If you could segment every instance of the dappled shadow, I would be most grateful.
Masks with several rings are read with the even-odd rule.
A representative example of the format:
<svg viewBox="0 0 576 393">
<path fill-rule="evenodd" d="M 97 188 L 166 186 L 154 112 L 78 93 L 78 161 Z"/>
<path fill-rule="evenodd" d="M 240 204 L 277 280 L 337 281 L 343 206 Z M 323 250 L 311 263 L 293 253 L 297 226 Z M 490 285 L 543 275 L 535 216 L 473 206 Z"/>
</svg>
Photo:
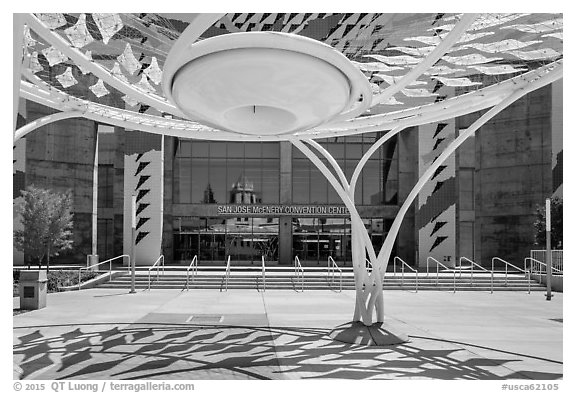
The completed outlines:
<svg viewBox="0 0 576 393">
<path fill-rule="evenodd" d="M 289 378 L 392 379 L 419 378 L 444 379 L 560 379 L 563 374 L 519 370 L 520 363 L 526 355 L 495 350 L 493 357 L 482 357 L 465 350 L 465 344 L 413 336 L 410 343 L 386 347 L 371 347 L 342 343 L 328 338 L 328 330 L 311 328 L 220 326 L 141 324 L 130 324 L 121 328 L 108 325 L 61 325 L 59 329 L 70 328 L 63 335 L 45 336 L 42 327 L 15 328 L 14 360 L 21 370 L 20 379 L 137 379 L 156 378 L 160 379 L 183 378 L 189 379 L 208 378 L 282 379 Z M 559 362 L 540 358 L 542 364 L 553 365 Z"/>
</svg>

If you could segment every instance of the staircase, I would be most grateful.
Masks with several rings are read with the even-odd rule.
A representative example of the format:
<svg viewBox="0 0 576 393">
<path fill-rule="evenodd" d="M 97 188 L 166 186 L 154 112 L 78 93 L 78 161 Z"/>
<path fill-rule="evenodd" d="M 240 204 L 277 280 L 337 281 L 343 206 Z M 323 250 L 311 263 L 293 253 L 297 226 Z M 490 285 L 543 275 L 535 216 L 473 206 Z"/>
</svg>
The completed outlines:
<svg viewBox="0 0 576 393">
<path fill-rule="evenodd" d="M 355 289 L 354 276 L 351 268 L 342 268 L 342 277 L 340 285 L 340 273 L 336 272 L 334 276 L 329 276 L 326 268 L 314 267 L 304 268 L 303 278 L 295 276 L 293 268 L 289 267 L 266 267 L 265 290 L 275 290 L 280 289 L 301 291 L 303 286 L 304 291 L 311 290 L 330 290 L 335 291 Z M 428 275 L 424 272 L 418 273 L 418 291 L 428 290 L 457 291 L 491 291 L 491 274 L 484 272 L 473 272 L 472 280 L 470 271 L 457 272 L 455 281 L 453 271 L 439 272 L 438 277 L 435 272 Z M 236 267 L 231 269 L 227 286 L 227 290 L 240 289 L 252 289 L 260 291 L 264 290 L 264 282 L 261 269 L 254 267 Z M 201 267 L 195 276 L 190 272 L 188 289 L 212 289 L 222 291 L 226 291 L 225 272 L 225 267 Z M 546 287 L 533 280 L 528 280 L 523 274 L 514 274 L 494 273 L 493 291 L 528 291 L 530 286 L 530 291 L 545 291 Z M 158 280 L 155 272 L 151 274 L 150 289 L 176 289 L 185 290 L 187 279 L 185 270 L 167 267 L 165 273 L 159 272 Z M 384 290 L 401 290 L 416 291 L 416 274 L 386 272 L 384 279 Z M 130 288 L 131 282 L 131 274 L 127 271 L 115 277 L 112 281 L 101 284 L 98 288 Z M 136 289 L 142 290 L 148 289 L 149 283 L 148 270 L 142 270 L 137 272 L 135 281 Z"/>
</svg>

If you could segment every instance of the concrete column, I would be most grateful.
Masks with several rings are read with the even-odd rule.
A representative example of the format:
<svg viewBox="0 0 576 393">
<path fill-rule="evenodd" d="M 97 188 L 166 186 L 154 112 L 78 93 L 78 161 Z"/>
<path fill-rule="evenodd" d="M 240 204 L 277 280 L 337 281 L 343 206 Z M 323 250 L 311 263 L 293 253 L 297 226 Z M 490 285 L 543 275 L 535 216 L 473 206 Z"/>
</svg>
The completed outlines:
<svg viewBox="0 0 576 393">
<path fill-rule="evenodd" d="M 290 204 L 292 201 L 292 144 L 289 142 L 280 142 L 280 196 L 279 202 L 282 204 Z M 290 265 L 292 262 L 292 217 L 280 217 L 279 222 L 279 251 L 278 255 L 279 259 L 279 264 L 284 265 Z"/>
<path fill-rule="evenodd" d="M 551 162 L 552 178 L 552 191 L 554 196 L 563 197 L 563 80 L 558 80 L 551 85 L 551 98 L 552 102 L 550 119 L 551 123 L 551 140 L 552 158 Z"/>
<path fill-rule="evenodd" d="M 124 234 L 123 233 L 124 211 L 124 166 L 125 144 L 125 129 L 116 126 L 114 130 L 115 142 L 114 169 L 113 200 L 114 199 L 113 205 L 114 225 L 114 234 L 113 255 L 122 255 L 123 251 Z"/>
<path fill-rule="evenodd" d="M 98 254 L 97 243 L 98 245 L 98 236 L 97 231 L 98 225 L 98 167 L 99 163 L 98 154 L 99 145 L 98 130 L 98 126 L 96 125 L 95 139 L 94 148 L 94 159 L 93 174 L 92 207 L 92 250 L 91 254 L 94 255 Z"/>
<path fill-rule="evenodd" d="M 418 164 L 417 156 L 418 147 L 417 128 L 413 128 L 398 135 L 398 144 L 397 148 L 398 160 L 398 205 L 400 206 L 405 200 L 417 180 L 418 170 Z M 410 264 L 417 265 L 418 258 L 417 251 L 418 228 L 415 227 L 415 210 L 413 204 L 406 215 L 403 223 L 400 229 L 397 241 L 397 252 L 398 256 Z"/>
<path fill-rule="evenodd" d="M 164 176 L 163 181 L 164 185 L 163 204 L 163 224 L 162 247 L 166 262 L 172 262 L 174 258 L 173 241 L 173 161 L 176 138 L 165 136 L 164 139 L 164 148 L 163 152 L 164 166 L 163 170 Z"/>
</svg>

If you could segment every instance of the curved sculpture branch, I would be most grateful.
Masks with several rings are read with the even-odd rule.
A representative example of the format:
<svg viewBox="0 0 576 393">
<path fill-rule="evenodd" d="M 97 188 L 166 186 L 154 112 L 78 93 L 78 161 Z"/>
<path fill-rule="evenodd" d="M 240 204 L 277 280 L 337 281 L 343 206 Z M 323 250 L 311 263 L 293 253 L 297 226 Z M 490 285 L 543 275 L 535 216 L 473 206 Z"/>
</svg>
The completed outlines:
<svg viewBox="0 0 576 393">
<path fill-rule="evenodd" d="M 355 191 L 356 184 L 362 170 L 369 159 L 383 144 L 389 140 L 394 136 L 406 128 L 404 127 L 396 127 L 388 132 L 370 147 L 368 151 L 364 154 L 359 162 L 356 167 L 351 178 L 350 184 L 350 188 Z M 354 202 L 354 198 L 352 194 L 352 199 Z"/>
<path fill-rule="evenodd" d="M 312 146 L 322 154 L 328 161 L 331 164 L 339 178 L 344 189 L 348 193 L 350 186 L 344 173 L 341 168 L 331 154 L 325 149 L 317 142 L 313 140 L 306 140 L 306 142 Z M 352 203 L 353 201 L 353 195 L 352 197 Z"/>
<path fill-rule="evenodd" d="M 388 87 L 381 93 L 372 97 L 372 107 L 386 101 L 395 94 L 415 80 L 431 66 L 435 63 L 455 44 L 478 17 L 480 14 L 464 14 L 455 26 L 432 52 L 398 82 Z"/>
<path fill-rule="evenodd" d="M 78 117 L 82 117 L 85 115 L 81 112 L 75 111 L 68 112 L 62 112 L 55 114 L 49 115 L 35 120 L 16 130 L 14 137 L 14 144 L 20 139 L 38 128 L 54 122 L 66 119 Z"/>
<path fill-rule="evenodd" d="M 353 255 L 353 265 L 355 277 L 356 297 L 356 302 L 354 314 L 354 320 L 362 320 L 365 325 L 372 325 L 373 311 L 375 308 L 378 322 L 383 322 L 384 315 L 383 310 L 382 281 L 380 272 L 375 270 L 368 276 L 362 256 L 367 249 L 371 261 L 376 261 L 376 255 L 368 233 L 357 210 L 348 193 L 338 181 L 334 175 L 318 157 L 300 140 L 292 138 L 291 143 L 310 159 L 332 185 L 350 212 L 352 224 L 352 238 L 354 246 Z"/>
<path fill-rule="evenodd" d="M 22 67 L 23 41 L 23 31 L 24 27 L 22 15 L 23 14 L 15 13 L 13 15 L 13 127 L 12 129 L 14 134 L 16 130 L 17 120 L 19 105 L 20 83 L 21 78 L 20 73 Z"/>
<path fill-rule="evenodd" d="M 416 108 L 391 113 L 383 115 L 377 115 L 366 117 L 340 124 L 332 130 L 317 128 L 310 132 L 296 134 L 301 138 L 322 138 L 353 135 L 367 132 L 389 130 L 395 127 L 410 127 L 449 119 L 492 107 L 500 102 L 519 86 L 524 86 L 540 78 L 539 74 L 563 64 L 562 59 L 533 71 L 526 73 L 492 86 L 456 97 L 451 98 L 445 101 Z"/>
<path fill-rule="evenodd" d="M 559 64 L 557 67 L 531 82 L 524 85 L 520 86 L 499 104 L 494 107 L 483 115 L 453 141 L 424 173 L 420 178 L 410 193 L 401 207 L 390 229 L 377 258 L 379 268 L 385 271 L 388 264 L 394 242 L 398 233 L 404 217 L 406 213 L 418 194 L 439 167 L 468 137 L 472 135 L 483 125 L 515 101 L 529 93 L 546 85 L 562 77 L 562 64 Z"/>
<path fill-rule="evenodd" d="M 320 126 L 313 129 L 313 132 L 320 132 L 328 130 L 340 131 L 354 129 L 360 129 L 363 127 L 389 125 L 396 121 L 422 116 L 431 113 L 438 113 L 449 109 L 462 108 L 482 103 L 488 100 L 485 104 L 484 108 L 489 108 L 495 105 L 490 103 L 493 100 L 501 101 L 512 89 L 515 89 L 517 84 L 522 84 L 527 79 L 533 78 L 544 69 L 553 68 L 563 60 L 559 60 L 543 66 L 538 69 L 527 72 L 493 85 L 441 101 L 424 105 L 417 107 L 387 113 L 361 117 L 344 122 L 333 123 L 328 126 Z M 308 137 L 307 133 L 304 132 L 297 134 L 303 138 Z"/>
<path fill-rule="evenodd" d="M 129 84 L 111 75 L 109 71 L 95 62 L 89 60 L 85 55 L 65 41 L 62 37 L 52 32 L 39 20 L 33 14 L 27 14 L 25 20 L 29 27 L 50 44 L 57 48 L 76 63 L 92 73 L 114 88 L 145 104 L 153 107 L 160 111 L 172 114 L 179 117 L 186 117 L 180 110 L 159 96 L 145 93 Z"/>
<path fill-rule="evenodd" d="M 141 114 L 130 111 L 112 108 L 97 104 L 87 102 L 68 95 L 50 87 L 40 87 L 23 81 L 20 89 L 22 97 L 63 112 L 73 111 L 82 112 L 82 117 L 99 122 L 126 128 L 159 134 L 191 139 L 226 140 L 242 140 L 253 141 L 253 139 L 244 139 L 238 136 L 220 132 L 216 133 L 203 126 L 187 121 L 172 119 L 162 119 L 163 126 L 159 125 L 159 120 L 157 116 Z"/>
<path fill-rule="evenodd" d="M 296 139 L 291 139 L 291 142 L 316 165 L 316 166 L 327 179 L 341 198 L 348 209 L 351 215 L 355 215 L 357 218 L 361 219 L 354 205 L 346 191 L 339 183 L 337 179 L 317 156 L 300 140 Z M 376 259 L 375 249 L 368 248 L 369 253 L 373 259 Z M 364 231 L 364 240 L 370 240 L 367 231 Z"/>
</svg>

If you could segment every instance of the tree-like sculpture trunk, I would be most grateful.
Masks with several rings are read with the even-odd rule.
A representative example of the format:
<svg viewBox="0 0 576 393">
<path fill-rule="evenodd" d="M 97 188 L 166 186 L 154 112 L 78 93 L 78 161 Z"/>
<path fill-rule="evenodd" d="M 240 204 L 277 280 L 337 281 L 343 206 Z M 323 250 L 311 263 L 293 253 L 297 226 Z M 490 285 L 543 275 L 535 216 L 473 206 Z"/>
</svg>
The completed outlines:
<svg viewBox="0 0 576 393">
<path fill-rule="evenodd" d="M 394 243 L 405 215 L 418 194 L 439 167 L 466 139 L 472 135 L 484 124 L 521 97 L 561 77 L 562 73 L 562 63 L 540 69 L 541 74 L 535 74 L 506 91 L 507 96 L 478 119 L 467 129 L 461 130 L 460 134 L 438 157 L 420 178 L 400 208 L 383 243 L 382 247 L 376 255 L 367 230 L 364 226 L 354 202 L 355 185 L 363 167 L 373 153 L 384 143 L 404 129 L 411 126 L 409 124 L 390 130 L 367 151 L 358 164 L 349 182 L 334 158 L 323 147 L 313 140 L 304 140 L 294 139 L 290 140 L 320 171 L 330 183 L 348 209 L 351 217 L 352 226 L 351 230 L 353 266 L 355 279 L 356 299 L 353 320 L 369 326 L 376 322 L 384 322 L 383 277 L 388 265 Z M 332 166 L 333 172 L 326 165 L 307 145 L 314 147 Z"/>
</svg>

